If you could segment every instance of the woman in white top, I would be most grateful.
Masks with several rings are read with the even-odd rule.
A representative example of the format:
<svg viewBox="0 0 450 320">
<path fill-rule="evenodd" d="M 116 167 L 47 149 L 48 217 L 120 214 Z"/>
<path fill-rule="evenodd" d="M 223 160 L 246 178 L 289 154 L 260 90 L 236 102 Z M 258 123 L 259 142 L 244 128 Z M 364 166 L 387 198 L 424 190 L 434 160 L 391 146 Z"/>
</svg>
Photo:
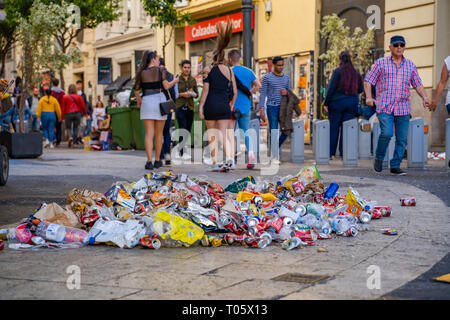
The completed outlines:
<svg viewBox="0 0 450 320">
<path fill-rule="evenodd" d="M 438 100 L 448 81 L 450 72 L 450 56 L 449 56 L 445 59 L 445 63 L 443 67 L 441 75 L 441 79 L 438 85 L 435 96 L 432 101 L 432 104 L 430 108 L 431 111 L 435 111 L 435 110 L 437 106 Z M 445 105 L 446 103 L 447 110 L 450 116 L 450 84 L 449 84 L 447 96 Z"/>
</svg>

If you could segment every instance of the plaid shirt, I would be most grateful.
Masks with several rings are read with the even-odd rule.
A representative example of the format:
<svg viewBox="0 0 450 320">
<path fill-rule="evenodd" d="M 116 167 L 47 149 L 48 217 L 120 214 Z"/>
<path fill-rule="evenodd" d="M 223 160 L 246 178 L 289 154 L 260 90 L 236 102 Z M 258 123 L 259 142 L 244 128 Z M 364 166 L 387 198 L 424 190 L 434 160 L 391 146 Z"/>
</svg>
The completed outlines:
<svg viewBox="0 0 450 320">
<path fill-rule="evenodd" d="M 385 57 L 377 60 L 364 80 L 376 87 L 377 113 L 395 114 L 393 116 L 403 116 L 411 114 L 410 91 L 410 86 L 416 88 L 423 85 L 415 65 L 411 60 L 404 58 L 398 67 L 394 62 L 392 55 Z"/>
</svg>

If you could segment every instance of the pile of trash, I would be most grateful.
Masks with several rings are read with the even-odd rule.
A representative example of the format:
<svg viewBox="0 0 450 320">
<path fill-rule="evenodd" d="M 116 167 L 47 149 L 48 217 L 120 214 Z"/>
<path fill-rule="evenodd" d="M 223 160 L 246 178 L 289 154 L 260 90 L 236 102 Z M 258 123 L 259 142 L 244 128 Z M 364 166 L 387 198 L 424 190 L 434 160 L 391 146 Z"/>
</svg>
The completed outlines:
<svg viewBox="0 0 450 320">
<path fill-rule="evenodd" d="M 253 176 L 249 176 L 234 182 L 224 188 L 208 179 L 170 172 L 152 172 L 134 183 L 117 182 L 104 194 L 87 190 L 73 189 L 67 196 L 67 204 L 64 208 L 55 203 L 43 204 L 17 227 L 0 230 L 0 237 L 7 240 L 11 249 L 43 248 L 75 248 L 87 245 L 107 244 L 122 248 L 132 248 L 138 246 L 155 249 L 162 247 L 190 247 L 199 245 L 210 247 L 225 245 L 242 245 L 247 247 L 264 248 L 271 244 L 280 243 L 283 249 L 288 250 L 300 247 L 314 245 L 317 240 L 331 239 L 335 236 L 354 237 L 362 230 L 366 230 L 371 220 L 391 216 L 391 208 L 377 206 L 374 202 L 363 200 L 356 190 L 350 187 L 344 196 L 338 192 L 339 186 L 333 182 L 325 189 L 319 172 L 314 165 L 304 168 L 294 176 L 290 175 L 273 182 L 256 182 Z"/>
</svg>

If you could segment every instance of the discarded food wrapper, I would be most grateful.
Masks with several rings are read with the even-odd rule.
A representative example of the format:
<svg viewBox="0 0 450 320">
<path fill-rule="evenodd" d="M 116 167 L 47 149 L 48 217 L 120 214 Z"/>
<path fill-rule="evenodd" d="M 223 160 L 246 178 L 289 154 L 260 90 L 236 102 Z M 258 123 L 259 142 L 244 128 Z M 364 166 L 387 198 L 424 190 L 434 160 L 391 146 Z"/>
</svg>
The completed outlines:
<svg viewBox="0 0 450 320">
<path fill-rule="evenodd" d="M 73 202 L 76 202 L 85 204 L 89 205 L 93 205 L 98 201 L 105 201 L 110 207 L 110 205 L 109 201 L 105 198 L 105 196 L 99 193 L 84 189 L 85 190 L 77 189 L 76 188 L 71 190 L 67 196 L 67 203 L 70 204 Z"/>
<path fill-rule="evenodd" d="M 398 235 L 398 231 L 393 229 L 383 229 L 382 232 L 383 234 L 388 235 Z"/>
</svg>

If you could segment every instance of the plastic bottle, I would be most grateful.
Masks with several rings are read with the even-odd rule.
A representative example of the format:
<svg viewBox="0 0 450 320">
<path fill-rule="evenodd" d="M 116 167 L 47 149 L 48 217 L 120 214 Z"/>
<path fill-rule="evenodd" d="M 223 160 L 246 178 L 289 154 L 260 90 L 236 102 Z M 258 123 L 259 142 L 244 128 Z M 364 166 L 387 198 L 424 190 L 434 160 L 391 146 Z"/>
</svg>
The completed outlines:
<svg viewBox="0 0 450 320">
<path fill-rule="evenodd" d="M 299 218 L 300 214 L 297 212 L 292 211 L 283 206 L 280 209 L 278 214 L 280 218 L 286 217 L 290 217 L 295 222 Z"/>
<path fill-rule="evenodd" d="M 49 223 L 45 221 L 41 221 L 37 227 L 36 234 L 47 240 L 58 242 L 66 242 L 70 243 L 75 242 L 79 242 L 83 243 L 88 241 L 87 232 L 83 230 L 67 227 L 61 225 Z"/>
<path fill-rule="evenodd" d="M 7 229 L 0 229 L 0 239 L 4 240 L 8 240 L 8 242 L 12 242 L 16 241 L 16 229 L 14 228 L 11 228 Z"/>
<path fill-rule="evenodd" d="M 333 219 L 332 226 L 332 228 L 337 234 L 347 236 L 356 236 L 357 232 L 356 224 L 355 224 L 351 218 L 354 218 L 352 217 L 342 216 L 338 216 Z"/>
</svg>

